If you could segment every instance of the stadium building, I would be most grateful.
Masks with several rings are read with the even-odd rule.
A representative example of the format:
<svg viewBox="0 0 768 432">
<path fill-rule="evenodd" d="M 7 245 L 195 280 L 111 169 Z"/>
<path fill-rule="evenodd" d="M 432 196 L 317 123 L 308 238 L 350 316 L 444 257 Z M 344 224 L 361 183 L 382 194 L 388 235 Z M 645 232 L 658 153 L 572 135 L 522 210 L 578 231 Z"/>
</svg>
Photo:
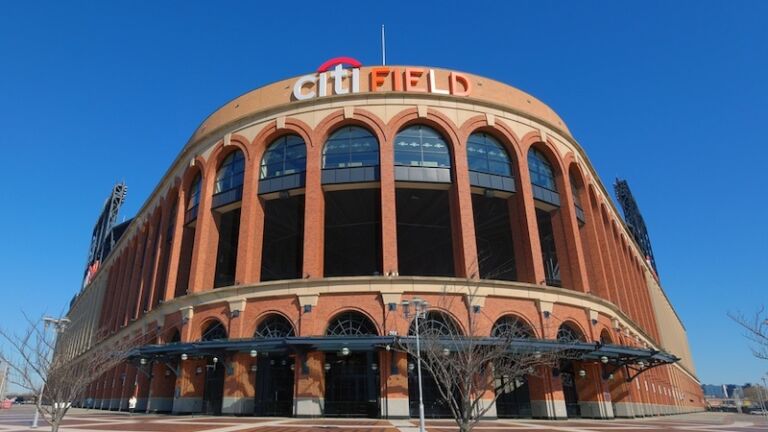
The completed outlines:
<svg viewBox="0 0 768 432">
<path fill-rule="evenodd" d="M 75 357 L 108 338 L 137 340 L 137 350 L 129 362 L 94 380 L 80 404 L 107 410 L 125 409 L 132 394 L 138 398 L 138 410 L 150 412 L 299 416 L 409 417 L 418 414 L 414 360 L 392 346 L 414 330 L 403 312 L 403 301 L 424 300 L 431 305 L 424 325 L 463 327 L 472 313 L 483 336 L 491 337 L 498 326 L 513 322 L 525 324 L 534 340 L 557 340 L 565 336 L 578 341 L 581 358 L 505 386 L 488 416 L 550 418 L 582 417 L 603 418 L 663 415 L 703 410 L 704 403 L 683 326 L 660 285 L 644 224 L 625 182 L 616 183 L 626 223 L 583 150 L 560 117 L 546 105 L 518 89 L 478 75 L 428 67 L 388 66 L 363 67 L 352 58 L 337 58 L 323 64 L 313 73 L 263 86 L 226 103 L 199 126 L 131 222 L 116 226 L 117 209 L 125 196 L 124 184 L 115 188 L 95 228 L 84 288 L 72 301 L 68 316 L 72 323 L 60 339 L 59 352 Z M 424 377 L 424 399 L 428 417 L 447 415 L 432 381 Z"/>
</svg>

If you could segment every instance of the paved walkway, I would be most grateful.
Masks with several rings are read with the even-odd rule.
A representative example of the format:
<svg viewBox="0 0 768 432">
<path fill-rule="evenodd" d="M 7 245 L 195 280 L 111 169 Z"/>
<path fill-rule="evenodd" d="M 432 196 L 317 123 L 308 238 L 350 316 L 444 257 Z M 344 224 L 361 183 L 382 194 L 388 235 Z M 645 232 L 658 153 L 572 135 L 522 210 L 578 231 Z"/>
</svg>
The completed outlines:
<svg viewBox="0 0 768 432">
<path fill-rule="evenodd" d="M 361 431 L 384 432 L 417 432 L 417 422 L 412 420 L 340 419 L 312 419 L 188 416 L 147 415 L 139 414 L 131 416 L 121 413 L 74 409 L 67 415 L 61 430 L 67 432 L 117 431 L 122 432 L 300 432 L 315 431 L 354 432 Z M 768 432 L 768 424 L 763 417 L 717 413 L 702 413 L 658 418 L 602 421 L 587 420 L 549 421 L 525 420 L 507 420 L 483 421 L 474 430 L 478 432 L 527 431 L 542 432 L 660 432 L 664 431 L 683 432 Z M 32 431 L 30 427 L 33 414 L 33 406 L 16 406 L 9 410 L 0 410 L 0 432 Z M 458 430 L 454 422 L 446 420 L 427 421 L 428 432 L 454 432 Z M 43 422 L 37 431 L 49 431 L 48 427 Z"/>
</svg>

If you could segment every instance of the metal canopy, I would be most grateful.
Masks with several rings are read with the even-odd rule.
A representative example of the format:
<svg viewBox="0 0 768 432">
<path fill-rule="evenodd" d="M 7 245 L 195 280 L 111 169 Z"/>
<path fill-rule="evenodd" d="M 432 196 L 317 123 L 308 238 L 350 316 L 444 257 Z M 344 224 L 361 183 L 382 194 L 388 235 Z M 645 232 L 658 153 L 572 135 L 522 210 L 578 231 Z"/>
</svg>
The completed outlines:
<svg viewBox="0 0 768 432">
<path fill-rule="evenodd" d="M 326 337 L 301 337 L 259 338 L 232 340 L 228 339 L 185 343 L 175 343 L 160 345 L 148 345 L 134 349 L 129 358 L 133 360 L 143 359 L 164 361 L 175 359 L 184 354 L 190 357 L 222 356 L 233 353 L 256 351 L 260 353 L 284 353 L 288 352 L 303 353 L 310 351 L 337 352 L 345 348 L 352 352 L 360 352 L 394 347 L 398 344 L 410 346 L 415 343 L 415 337 L 377 336 L 346 337 L 342 336 L 328 336 Z M 574 360 L 601 362 L 611 369 L 610 374 L 621 368 L 625 368 L 628 382 L 644 371 L 657 366 L 675 363 L 680 359 L 671 354 L 655 350 L 618 345 L 572 341 L 560 341 L 533 339 L 519 339 L 511 341 L 499 338 L 486 337 L 474 339 L 468 338 L 442 338 L 439 343 L 453 350 L 461 350 L 473 346 L 491 346 L 508 343 L 510 352 L 524 353 L 569 351 L 574 354 Z"/>
</svg>

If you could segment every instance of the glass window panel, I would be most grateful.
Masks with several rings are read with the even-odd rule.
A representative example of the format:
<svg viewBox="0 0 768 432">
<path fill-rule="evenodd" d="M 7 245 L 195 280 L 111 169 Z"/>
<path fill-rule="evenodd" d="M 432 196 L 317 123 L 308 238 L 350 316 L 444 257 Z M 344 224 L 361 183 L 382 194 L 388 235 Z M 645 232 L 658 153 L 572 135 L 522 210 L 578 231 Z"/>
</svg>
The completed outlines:
<svg viewBox="0 0 768 432">
<path fill-rule="evenodd" d="M 354 126 L 341 128 L 333 133 L 326 143 L 324 150 L 324 168 L 337 168 L 353 166 L 373 166 L 378 165 L 378 143 L 374 136 L 367 130 L 363 128 Z"/>
<path fill-rule="evenodd" d="M 260 178 L 264 179 L 299 172 L 304 172 L 306 169 L 306 148 L 303 139 L 295 135 L 288 135 L 277 139 L 270 145 L 263 158 L 260 173 Z"/>
<path fill-rule="evenodd" d="M 434 167 L 451 167 L 448 145 L 439 133 L 433 129 L 422 125 L 416 125 L 407 128 L 399 132 L 396 138 L 395 153 L 395 164 L 400 165 Z"/>
<path fill-rule="evenodd" d="M 532 181 L 533 184 L 553 191 L 557 191 L 552 166 L 546 158 L 539 150 L 531 149 L 528 153 L 528 163 Z"/>
<path fill-rule="evenodd" d="M 468 140 L 467 150 L 469 170 L 510 177 L 512 176 L 512 170 L 508 154 L 499 141 L 485 133 L 473 133 Z"/>
</svg>

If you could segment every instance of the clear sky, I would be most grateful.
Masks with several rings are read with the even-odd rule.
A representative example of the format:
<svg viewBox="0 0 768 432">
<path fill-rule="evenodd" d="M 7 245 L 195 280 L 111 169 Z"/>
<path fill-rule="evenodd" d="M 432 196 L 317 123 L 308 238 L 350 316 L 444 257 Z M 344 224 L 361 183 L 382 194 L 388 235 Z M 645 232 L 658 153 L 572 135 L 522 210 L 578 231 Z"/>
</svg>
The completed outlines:
<svg viewBox="0 0 768 432">
<path fill-rule="evenodd" d="M 92 226 L 113 183 L 124 179 L 130 188 L 123 215 L 134 216 L 193 131 L 207 115 L 232 98 L 269 82 L 313 71 L 322 61 L 345 54 L 368 64 L 380 63 L 379 25 L 387 25 L 388 63 L 446 67 L 491 77 L 533 94 L 559 112 L 607 185 L 617 176 L 627 178 L 648 224 L 663 284 L 686 327 L 699 376 L 703 383 L 752 383 L 768 370 L 768 363 L 753 359 L 739 329 L 725 316 L 728 311 L 751 313 L 768 301 L 768 223 L 765 127 L 768 114 L 768 1 L 516 2 L 452 1 L 395 2 L 157 2 L 47 2 L 27 1 L 5 2 L 0 13 L 0 228 L 0 326 L 13 329 L 21 325 L 21 309 L 30 314 L 63 312 L 80 285 Z"/>
</svg>

